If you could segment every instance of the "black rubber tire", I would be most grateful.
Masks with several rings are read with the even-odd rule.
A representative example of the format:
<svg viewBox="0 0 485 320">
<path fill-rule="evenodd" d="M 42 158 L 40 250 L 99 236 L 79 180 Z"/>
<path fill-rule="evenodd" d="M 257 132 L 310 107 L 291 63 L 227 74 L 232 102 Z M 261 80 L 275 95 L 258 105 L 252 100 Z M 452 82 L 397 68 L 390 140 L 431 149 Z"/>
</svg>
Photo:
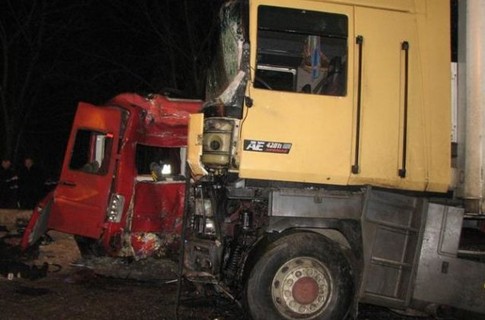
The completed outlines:
<svg viewBox="0 0 485 320">
<path fill-rule="evenodd" d="M 101 257 L 106 255 L 105 251 L 98 242 L 97 240 L 77 235 L 75 235 L 74 238 L 75 240 L 81 255 L 84 258 Z"/>
<path fill-rule="evenodd" d="M 327 238 L 318 234 L 307 232 L 300 232 L 287 235 L 270 244 L 251 270 L 245 289 L 245 302 L 248 311 L 253 320 L 300 319 L 341 320 L 347 316 L 354 293 L 354 284 L 351 269 L 347 260 L 337 245 Z M 326 297 L 316 310 L 299 313 L 291 310 L 289 306 L 292 302 L 275 302 L 285 300 L 278 298 L 278 286 L 280 277 L 285 274 L 284 267 L 279 274 L 279 269 L 283 266 L 294 265 L 294 270 L 298 269 L 302 260 L 307 262 L 311 266 L 318 265 L 321 270 L 325 270 L 325 279 L 324 283 L 329 285 L 323 290 L 318 292 L 327 292 L 321 295 Z M 310 306 L 311 302 L 305 305 Z"/>
</svg>

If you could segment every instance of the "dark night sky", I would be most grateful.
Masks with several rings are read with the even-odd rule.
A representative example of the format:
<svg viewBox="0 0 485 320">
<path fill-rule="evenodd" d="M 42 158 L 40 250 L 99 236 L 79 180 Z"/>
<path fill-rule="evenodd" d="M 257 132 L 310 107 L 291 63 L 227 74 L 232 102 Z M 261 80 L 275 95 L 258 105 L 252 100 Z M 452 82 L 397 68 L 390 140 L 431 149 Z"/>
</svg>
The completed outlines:
<svg viewBox="0 0 485 320">
<path fill-rule="evenodd" d="M 9 108 L 11 123 L 25 130 L 15 136 L 21 137 L 18 150 L 10 155 L 19 162 L 24 155 L 32 154 L 45 169 L 53 175 L 57 174 L 61 164 L 67 139 L 77 103 L 83 101 L 99 104 L 122 92 L 137 92 L 142 93 L 161 92 L 166 88 L 175 88 L 183 92 L 183 96 L 193 98 L 203 96 L 203 73 L 210 59 L 213 41 L 211 35 L 217 25 L 216 15 L 220 0 L 143 0 L 137 1 L 99 0 L 79 0 L 75 1 L 49 0 L 2 0 L 0 6 L 0 44 L 9 59 L 0 59 L 2 91 L 5 97 L 1 105 Z M 190 67 L 195 58 L 198 70 L 196 76 Z M 5 116 L 2 111 L 0 128 L 3 136 Z M 4 142 L 0 146 L 0 154 L 5 155 L 6 148 Z"/>
</svg>

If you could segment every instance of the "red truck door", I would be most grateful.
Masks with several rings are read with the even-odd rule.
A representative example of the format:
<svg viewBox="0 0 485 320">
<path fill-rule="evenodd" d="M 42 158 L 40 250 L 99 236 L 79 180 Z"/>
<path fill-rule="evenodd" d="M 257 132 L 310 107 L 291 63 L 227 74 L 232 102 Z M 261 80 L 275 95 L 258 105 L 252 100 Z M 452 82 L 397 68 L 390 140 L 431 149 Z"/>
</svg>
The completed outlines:
<svg viewBox="0 0 485 320">
<path fill-rule="evenodd" d="M 54 198 L 49 219 L 48 228 L 67 233 L 93 238 L 100 238 L 106 217 L 107 207 L 111 192 L 111 187 L 113 182 L 120 137 L 121 119 L 121 112 L 118 108 L 98 107 L 84 103 L 79 103 L 67 148 L 59 183 L 54 193 Z"/>
</svg>

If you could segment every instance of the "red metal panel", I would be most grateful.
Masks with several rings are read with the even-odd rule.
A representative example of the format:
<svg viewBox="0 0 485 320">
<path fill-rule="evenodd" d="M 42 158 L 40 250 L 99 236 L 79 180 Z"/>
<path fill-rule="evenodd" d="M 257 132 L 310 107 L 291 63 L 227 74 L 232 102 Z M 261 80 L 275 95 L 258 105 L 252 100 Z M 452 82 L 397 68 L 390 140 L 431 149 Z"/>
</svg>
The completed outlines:
<svg viewBox="0 0 485 320">
<path fill-rule="evenodd" d="M 37 242 L 40 238 L 47 230 L 47 222 L 49 218 L 52 203 L 53 199 L 53 192 L 51 192 L 36 205 L 33 211 L 32 215 L 26 228 L 24 231 L 20 245 L 22 250 L 26 250 L 30 246 Z"/>
<path fill-rule="evenodd" d="M 136 184 L 133 217 L 131 232 L 159 232 L 164 234 L 175 233 L 179 234 L 181 231 L 184 202 L 185 182 L 140 182 Z"/>
</svg>

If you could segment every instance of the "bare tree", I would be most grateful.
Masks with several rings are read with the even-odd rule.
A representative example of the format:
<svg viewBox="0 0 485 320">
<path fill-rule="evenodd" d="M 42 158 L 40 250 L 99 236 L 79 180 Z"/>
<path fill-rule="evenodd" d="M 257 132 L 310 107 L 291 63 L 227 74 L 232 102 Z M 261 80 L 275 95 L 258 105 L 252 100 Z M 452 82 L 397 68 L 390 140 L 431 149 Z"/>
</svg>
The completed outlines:
<svg viewBox="0 0 485 320">
<path fill-rule="evenodd" d="M 2 139 L 0 143 L 0 149 L 6 155 L 14 159 L 18 157 L 24 133 L 34 111 L 39 102 L 39 97 L 45 84 L 45 80 L 55 71 L 59 56 L 62 50 L 62 41 L 65 37 L 66 31 L 72 29 L 73 22 L 65 13 L 73 9 L 71 5 L 60 4 L 64 1 L 22 0 L 2 0 L 0 7 L 0 45 L 2 52 L 0 63 L 0 109 L 2 114 L 0 127 Z"/>
<path fill-rule="evenodd" d="M 153 86 L 161 89 L 164 85 L 184 92 L 186 96 L 202 98 L 204 94 L 205 77 L 207 67 L 210 62 L 214 32 L 218 25 L 218 10 L 223 0 L 206 0 L 196 1 L 184 0 L 180 1 L 170 0 L 151 0 L 132 2 L 123 2 L 111 0 L 112 18 L 121 20 L 118 22 L 124 25 L 128 32 L 150 39 L 153 55 L 145 55 L 154 71 L 154 77 L 152 81 Z"/>
</svg>

